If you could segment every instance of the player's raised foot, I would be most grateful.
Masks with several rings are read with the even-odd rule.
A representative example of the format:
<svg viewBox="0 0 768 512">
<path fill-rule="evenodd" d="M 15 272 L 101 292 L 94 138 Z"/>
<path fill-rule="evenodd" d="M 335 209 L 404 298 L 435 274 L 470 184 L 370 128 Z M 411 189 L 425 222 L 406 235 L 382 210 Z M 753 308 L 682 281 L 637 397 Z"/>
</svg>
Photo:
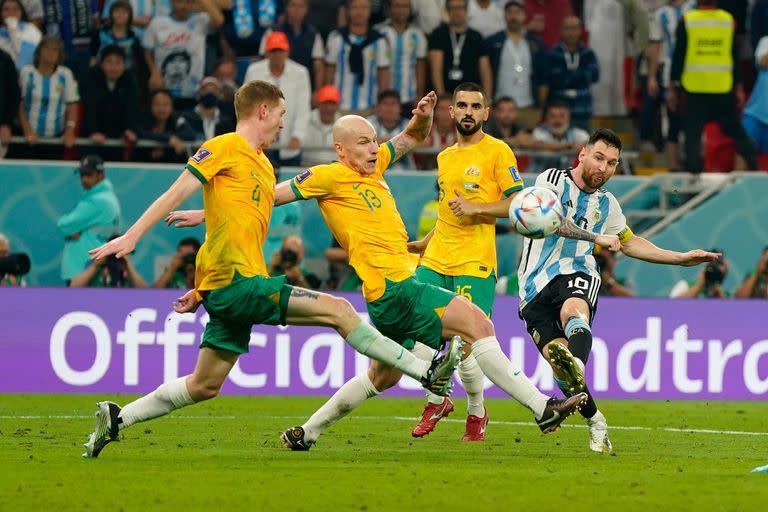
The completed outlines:
<svg viewBox="0 0 768 512">
<path fill-rule="evenodd" d="M 454 409 L 453 403 L 449 398 L 445 398 L 441 404 L 434 404 L 427 401 L 420 421 L 412 430 L 411 435 L 418 438 L 423 437 L 433 431 L 438 421 L 443 418 L 448 416 Z"/>
<path fill-rule="evenodd" d="M 308 451 L 314 443 L 305 440 L 305 430 L 300 425 L 286 430 L 280 436 L 283 443 L 284 447 L 294 451 Z"/>
<path fill-rule="evenodd" d="M 587 422 L 589 429 L 589 446 L 592 451 L 602 453 L 610 453 L 612 450 L 612 446 L 608 437 L 606 417 L 599 411 L 591 418 L 587 418 Z"/>
<path fill-rule="evenodd" d="M 583 363 L 572 355 L 566 346 L 556 343 L 551 343 L 549 346 L 549 358 L 554 368 L 556 368 L 560 378 L 566 382 L 569 388 L 570 393 L 578 393 L 584 390 L 585 386 L 584 373 L 584 367 Z"/>
<path fill-rule="evenodd" d="M 96 418 L 94 432 L 88 436 L 88 442 L 83 445 L 86 451 L 81 455 L 85 458 L 97 458 L 104 447 L 109 443 L 113 441 L 119 441 L 119 424 L 118 417 L 121 409 L 116 403 L 106 401 L 96 403 L 98 408 L 95 414 Z"/>
<path fill-rule="evenodd" d="M 435 356 L 432 361 L 431 365 L 426 376 L 421 379 L 422 386 L 429 391 L 439 396 L 449 396 L 452 390 L 453 386 L 452 376 L 460 361 L 463 353 L 463 348 L 464 342 L 458 335 L 451 338 L 445 351 Z"/>
<path fill-rule="evenodd" d="M 484 441 L 487 426 L 489 419 L 488 413 L 486 409 L 484 416 L 482 418 L 477 416 L 471 415 L 467 417 L 465 433 L 461 441 Z"/>
<path fill-rule="evenodd" d="M 561 399 L 553 397 L 548 400 L 543 414 L 541 418 L 536 420 L 542 432 L 546 434 L 556 431 L 564 420 L 569 416 L 579 411 L 588 398 L 587 394 L 582 392 L 567 398 Z"/>
</svg>

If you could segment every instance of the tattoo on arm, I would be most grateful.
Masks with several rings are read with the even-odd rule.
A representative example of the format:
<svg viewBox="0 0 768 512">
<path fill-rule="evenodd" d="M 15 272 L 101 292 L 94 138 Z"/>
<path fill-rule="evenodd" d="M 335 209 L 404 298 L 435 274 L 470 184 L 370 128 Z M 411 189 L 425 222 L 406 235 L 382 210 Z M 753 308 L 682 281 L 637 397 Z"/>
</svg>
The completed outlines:
<svg viewBox="0 0 768 512">
<path fill-rule="evenodd" d="M 306 298 L 314 300 L 319 300 L 320 294 L 316 292 L 303 288 L 298 287 L 294 287 L 292 291 L 291 296 L 298 298 L 306 297 Z"/>
<path fill-rule="evenodd" d="M 586 230 L 578 226 L 571 219 L 565 219 L 558 231 L 561 236 L 574 239 L 593 242 L 597 239 L 597 234 Z"/>
<path fill-rule="evenodd" d="M 390 141 L 394 150 L 393 162 L 399 159 L 416 147 L 420 143 L 425 140 L 429 133 L 432 123 L 432 115 L 427 116 L 415 115 L 410 121 L 407 127 L 401 132 L 393 137 Z"/>
</svg>

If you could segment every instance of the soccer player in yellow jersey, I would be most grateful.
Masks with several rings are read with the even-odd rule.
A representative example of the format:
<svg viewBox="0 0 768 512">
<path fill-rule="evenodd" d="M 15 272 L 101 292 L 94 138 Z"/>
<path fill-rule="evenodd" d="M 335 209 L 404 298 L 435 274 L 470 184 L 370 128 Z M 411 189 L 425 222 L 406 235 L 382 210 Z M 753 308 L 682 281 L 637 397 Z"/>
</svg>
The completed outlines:
<svg viewBox="0 0 768 512">
<path fill-rule="evenodd" d="M 312 167 L 276 188 L 276 205 L 299 199 L 316 199 L 321 211 L 335 238 L 348 253 L 350 263 L 364 283 L 362 288 L 371 320 L 379 331 L 410 349 L 418 342 L 438 350 L 447 339 L 458 336 L 470 346 L 480 368 L 494 383 L 531 410 L 544 433 L 552 431 L 586 399 L 586 395 L 576 395 L 565 400 L 547 399 L 507 358 L 501 350 L 491 322 L 482 310 L 454 292 L 418 280 L 413 274 L 416 266 L 415 255 L 408 253 L 406 230 L 384 176 L 385 172 L 392 163 L 423 141 L 429 131 L 436 95 L 432 92 L 420 101 L 408 126 L 383 145 L 379 145 L 373 126 L 362 117 L 351 115 L 340 118 L 333 127 L 334 147 L 338 156 L 338 162 Z M 286 447 L 295 450 L 308 450 L 323 431 L 365 400 L 396 384 L 402 373 L 374 360 L 370 369 L 347 382 L 303 425 L 288 429 L 281 435 Z"/>
<path fill-rule="evenodd" d="M 164 383 L 151 393 L 121 408 L 113 402 L 99 402 L 96 427 L 85 446 L 85 457 L 97 457 L 107 443 L 117 440 L 119 430 L 135 423 L 158 417 L 180 408 L 215 397 L 240 355 L 247 352 L 253 324 L 319 325 L 333 327 L 358 351 L 409 374 L 434 390 L 448 393 L 450 377 L 458 362 L 460 346 L 429 363 L 415 356 L 364 323 L 346 300 L 288 285 L 284 276 L 269 278 L 262 250 L 275 198 L 275 177 L 273 169 L 263 152 L 279 135 L 286 104 L 280 89 L 266 82 L 252 80 L 237 91 L 234 103 L 237 119 L 236 131 L 207 141 L 189 161 L 185 170 L 166 192 L 158 198 L 125 234 L 89 252 L 96 261 L 113 254 L 119 258 L 132 252 L 137 242 L 146 231 L 202 187 L 206 212 L 206 239 L 197 256 L 195 288 L 174 303 L 174 310 L 181 313 L 195 311 L 201 301 L 211 318 L 205 328 L 196 367 L 192 374 Z"/>
</svg>

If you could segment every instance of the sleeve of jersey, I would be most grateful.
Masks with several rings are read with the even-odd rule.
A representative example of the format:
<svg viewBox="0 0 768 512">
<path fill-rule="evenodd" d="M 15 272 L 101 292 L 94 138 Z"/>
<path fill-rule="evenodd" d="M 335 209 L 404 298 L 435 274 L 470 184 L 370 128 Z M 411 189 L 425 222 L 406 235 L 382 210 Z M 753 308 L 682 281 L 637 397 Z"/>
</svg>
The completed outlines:
<svg viewBox="0 0 768 512">
<path fill-rule="evenodd" d="M 187 162 L 186 169 L 198 178 L 201 182 L 204 185 L 219 172 L 224 169 L 226 160 L 226 153 L 223 146 L 214 144 L 209 141 L 204 144 Z"/>
<path fill-rule="evenodd" d="M 610 235 L 617 235 L 622 243 L 626 242 L 633 236 L 633 232 L 628 226 L 620 205 L 616 199 L 610 195 L 608 216 L 605 224 L 604 233 Z"/>
<path fill-rule="evenodd" d="M 395 155 L 394 147 L 390 140 L 385 143 L 380 145 L 378 151 L 376 166 L 376 173 L 383 174 L 390 166 L 394 160 L 394 153 Z"/>
<path fill-rule="evenodd" d="M 516 156 L 508 146 L 501 149 L 495 169 L 495 177 L 496 181 L 503 192 L 504 197 L 507 197 L 523 188 L 523 181 L 517 166 Z"/>
<path fill-rule="evenodd" d="M 332 182 L 329 178 L 334 173 L 326 171 L 329 166 L 323 165 L 310 168 L 299 174 L 292 179 L 290 183 L 292 190 L 299 199 L 306 200 L 314 198 L 321 198 L 330 195 Z"/>
</svg>

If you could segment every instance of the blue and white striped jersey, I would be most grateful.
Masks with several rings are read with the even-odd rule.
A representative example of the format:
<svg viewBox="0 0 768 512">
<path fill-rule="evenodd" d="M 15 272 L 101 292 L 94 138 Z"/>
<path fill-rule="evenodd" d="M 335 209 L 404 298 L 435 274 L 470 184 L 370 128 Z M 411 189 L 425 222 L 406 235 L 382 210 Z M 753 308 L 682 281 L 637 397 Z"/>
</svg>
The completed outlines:
<svg viewBox="0 0 768 512">
<path fill-rule="evenodd" d="M 24 111 L 30 124 L 38 136 L 60 136 L 65 130 L 65 113 L 67 104 L 79 102 L 78 85 L 70 69 L 62 65 L 58 66 L 52 75 L 48 76 L 42 75 L 32 64 L 23 67 L 19 74 L 20 86 Z"/>
<path fill-rule="evenodd" d="M 362 61 L 364 72 L 364 77 L 362 83 L 358 83 L 358 74 L 351 72 L 349 62 L 351 47 L 344 39 L 339 30 L 335 30 L 328 35 L 325 63 L 336 67 L 333 82 L 340 91 L 341 99 L 340 110 L 365 110 L 375 106 L 379 90 L 377 73 L 379 68 L 390 66 L 388 41 L 384 36 L 362 49 Z M 350 40 L 355 44 L 362 44 L 366 37 L 355 35 L 350 35 Z"/>
<path fill-rule="evenodd" d="M 599 283 L 600 276 L 595 259 L 592 255 L 594 244 L 590 242 L 571 239 L 555 234 L 542 239 L 525 239 L 522 258 L 518 271 L 520 302 L 521 310 L 557 276 L 583 272 L 598 278 L 593 281 Z M 569 219 L 582 228 L 595 233 L 618 235 L 627 228 L 626 219 L 616 198 L 609 192 L 603 189 L 590 193 L 580 190 L 574 182 L 569 171 L 553 168 L 545 171 L 537 177 L 535 185 L 553 190 L 560 198 L 565 218 Z M 597 285 L 588 293 L 597 295 Z"/>
</svg>

